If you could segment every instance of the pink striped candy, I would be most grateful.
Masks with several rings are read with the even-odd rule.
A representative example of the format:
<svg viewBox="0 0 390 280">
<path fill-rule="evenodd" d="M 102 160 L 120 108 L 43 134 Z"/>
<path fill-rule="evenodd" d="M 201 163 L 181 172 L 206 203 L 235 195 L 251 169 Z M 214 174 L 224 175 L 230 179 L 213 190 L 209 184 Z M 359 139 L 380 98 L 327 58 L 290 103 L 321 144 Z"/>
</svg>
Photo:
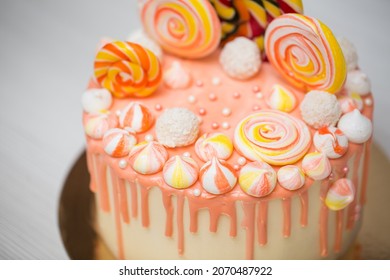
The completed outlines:
<svg viewBox="0 0 390 280">
<path fill-rule="evenodd" d="M 121 128 L 129 127 L 138 133 L 144 132 L 148 130 L 152 125 L 154 120 L 153 116 L 151 112 L 147 107 L 140 103 L 136 102 L 131 102 L 122 110 L 119 119 L 119 123 Z"/>
<path fill-rule="evenodd" d="M 117 128 L 114 128 L 107 131 L 104 135 L 103 139 L 103 143 L 104 151 L 109 155 L 113 157 L 123 157 L 128 155 L 131 149 L 137 142 L 136 137 L 132 134 L 125 130 Z"/>
<path fill-rule="evenodd" d="M 149 142 L 142 142 L 134 146 L 131 150 L 129 156 L 129 161 L 133 169 L 137 172 L 141 174 L 153 174 L 159 172 L 163 167 L 168 158 L 168 153 L 163 145 L 155 141 Z"/>
</svg>

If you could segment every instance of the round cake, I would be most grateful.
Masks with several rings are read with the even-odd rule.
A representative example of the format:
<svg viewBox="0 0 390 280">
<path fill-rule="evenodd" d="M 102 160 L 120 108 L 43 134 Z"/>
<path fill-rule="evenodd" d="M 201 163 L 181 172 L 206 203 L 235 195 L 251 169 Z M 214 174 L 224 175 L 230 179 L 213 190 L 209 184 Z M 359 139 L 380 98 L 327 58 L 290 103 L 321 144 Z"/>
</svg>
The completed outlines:
<svg viewBox="0 0 390 280">
<path fill-rule="evenodd" d="M 336 38 L 326 25 L 317 19 L 301 14 L 303 10 L 300 1 L 252 1 L 259 7 L 245 6 L 246 1 L 194 1 L 141 1 L 140 12 L 144 30 L 131 35 L 127 41 L 106 41 L 101 43 L 94 64 L 94 74 L 82 98 L 84 111 L 83 118 L 87 142 L 88 169 L 91 177 L 90 188 L 96 198 L 96 228 L 100 237 L 117 259 L 334 259 L 342 257 L 354 242 L 359 231 L 365 198 L 372 131 L 373 102 L 368 77 L 358 68 L 356 50 L 346 38 Z M 238 24 L 246 18 L 253 24 Z"/>
</svg>

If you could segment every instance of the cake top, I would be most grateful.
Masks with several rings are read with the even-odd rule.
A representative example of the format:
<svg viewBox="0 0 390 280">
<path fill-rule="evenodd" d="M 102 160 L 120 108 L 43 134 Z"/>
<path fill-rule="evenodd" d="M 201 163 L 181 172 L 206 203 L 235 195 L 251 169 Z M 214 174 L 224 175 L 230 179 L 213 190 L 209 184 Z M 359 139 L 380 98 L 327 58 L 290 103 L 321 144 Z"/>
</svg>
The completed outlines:
<svg viewBox="0 0 390 280">
<path fill-rule="evenodd" d="M 224 194 L 228 197 L 240 197 L 244 199 L 287 197 L 298 189 L 305 188 L 305 181 L 326 179 L 332 172 L 331 162 L 345 161 L 346 154 L 371 138 L 372 126 L 370 119 L 372 103 L 369 80 L 357 67 L 357 55 L 353 45 L 344 38 L 337 40 L 327 26 L 317 19 L 292 12 L 303 12 L 301 1 L 194 1 L 159 1 L 140 1 L 140 10 L 144 31 L 133 34 L 130 41 L 110 41 L 102 43 L 97 53 L 94 65 L 94 76 L 87 91 L 83 94 L 84 121 L 86 134 L 91 145 L 100 149 L 106 153 L 110 163 L 122 176 L 130 179 L 147 181 L 146 185 L 153 185 L 208 198 Z"/>
</svg>

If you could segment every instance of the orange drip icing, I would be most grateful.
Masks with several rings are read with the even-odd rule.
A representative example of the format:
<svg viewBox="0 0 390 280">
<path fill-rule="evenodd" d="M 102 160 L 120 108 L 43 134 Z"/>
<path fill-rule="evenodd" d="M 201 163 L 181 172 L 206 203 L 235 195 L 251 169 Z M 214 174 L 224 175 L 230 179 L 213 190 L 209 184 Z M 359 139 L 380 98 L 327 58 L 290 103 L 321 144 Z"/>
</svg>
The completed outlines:
<svg viewBox="0 0 390 280">
<path fill-rule="evenodd" d="M 243 202 L 243 208 L 245 217 L 244 218 L 242 222 L 242 226 L 246 231 L 246 259 L 253 259 L 254 257 L 254 231 L 255 211 L 256 203 L 252 202 Z"/>
<path fill-rule="evenodd" d="M 261 201 L 259 202 L 258 211 L 258 218 L 257 222 L 258 230 L 258 241 L 261 246 L 263 246 L 267 244 L 267 234 L 268 214 L 268 202 L 266 201 Z"/>
<path fill-rule="evenodd" d="M 287 198 L 282 200 L 284 221 L 283 224 L 283 235 L 286 239 L 287 238 L 291 235 L 291 199 L 289 198 Z"/>
<path fill-rule="evenodd" d="M 321 202 L 320 219 L 319 218 L 320 224 L 320 255 L 324 257 L 328 255 L 328 212 L 329 212 L 328 208 L 325 203 L 325 199 L 329 188 L 330 186 L 329 181 L 325 180 L 326 181 L 323 181 L 321 185 L 320 198 Z"/>
<path fill-rule="evenodd" d="M 115 221 L 116 229 L 117 242 L 118 252 L 118 258 L 121 259 L 125 259 L 124 250 L 123 238 L 120 213 L 121 213 L 120 208 L 120 199 L 119 180 L 120 180 L 116 175 L 115 177 L 114 171 L 110 168 L 109 170 L 110 172 L 113 190 L 114 208 Z"/>
<path fill-rule="evenodd" d="M 344 210 L 338 210 L 336 214 L 336 234 L 335 238 L 334 251 L 336 252 L 340 252 L 342 244 L 343 228 L 343 222 L 344 214 Z"/>
<path fill-rule="evenodd" d="M 97 181 L 98 190 L 100 197 L 100 206 L 103 211 L 108 212 L 110 211 L 110 207 L 108 191 L 108 187 L 106 181 L 106 174 L 107 168 L 101 155 L 96 155 L 95 160 L 97 167 L 97 173 L 96 171 Z"/>
<path fill-rule="evenodd" d="M 308 195 L 307 191 L 304 191 L 299 194 L 301 205 L 301 213 L 300 222 L 302 227 L 306 227 L 308 224 L 308 205 L 309 201 L 308 200 Z"/>
<path fill-rule="evenodd" d="M 120 210 L 123 221 L 127 224 L 131 223 L 130 222 L 130 219 L 128 209 L 129 209 L 128 205 L 126 189 L 125 185 L 125 181 L 123 179 L 117 178 L 118 183 L 118 187 L 119 193 L 118 193 L 120 200 L 119 199 L 120 205 Z M 111 171 L 111 176 L 115 176 L 116 177 L 113 173 L 113 171 Z"/>
<path fill-rule="evenodd" d="M 348 217 L 347 224 L 347 229 L 350 229 L 349 230 L 353 228 L 355 224 L 355 211 L 357 203 L 357 196 L 359 184 L 359 165 L 362 154 L 362 151 L 363 145 L 359 145 L 358 151 L 354 160 L 353 168 L 354 172 L 352 177 L 352 181 L 356 189 L 355 188 L 354 198 L 353 200 L 348 207 L 348 211 L 347 216 Z"/>
</svg>

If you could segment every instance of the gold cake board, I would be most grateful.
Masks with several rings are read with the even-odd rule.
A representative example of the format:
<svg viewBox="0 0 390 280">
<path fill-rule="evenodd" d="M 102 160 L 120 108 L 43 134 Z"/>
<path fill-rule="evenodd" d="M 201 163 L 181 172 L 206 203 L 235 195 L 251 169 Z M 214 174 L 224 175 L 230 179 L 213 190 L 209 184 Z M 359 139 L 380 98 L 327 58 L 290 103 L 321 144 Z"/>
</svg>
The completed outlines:
<svg viewBox="0 0 390 280">
<path fill-rule="evenodd" d="M 114 259 L 114 257 L 102 240 L 99 238 L 94 229 L 94 196 L 89 189 L 89 176 L 86 164 L 86 157 L 84 152 L 74 164 L 64 184 L 59 204 L 59 225 L 62 238 L 65 247 L 68 254 L 71 259 L 98 259 L 103 260 Z M 372 148 L 370 171 L 367 194 L 367 203 L 364 210 L 363 225 L 358 237 L 358 239 L 342 259 L 390 259 L 390 220 L 388 216 L 390 212 L 390 162 L 379 148 L 374 144 Z"/>
</svg>

